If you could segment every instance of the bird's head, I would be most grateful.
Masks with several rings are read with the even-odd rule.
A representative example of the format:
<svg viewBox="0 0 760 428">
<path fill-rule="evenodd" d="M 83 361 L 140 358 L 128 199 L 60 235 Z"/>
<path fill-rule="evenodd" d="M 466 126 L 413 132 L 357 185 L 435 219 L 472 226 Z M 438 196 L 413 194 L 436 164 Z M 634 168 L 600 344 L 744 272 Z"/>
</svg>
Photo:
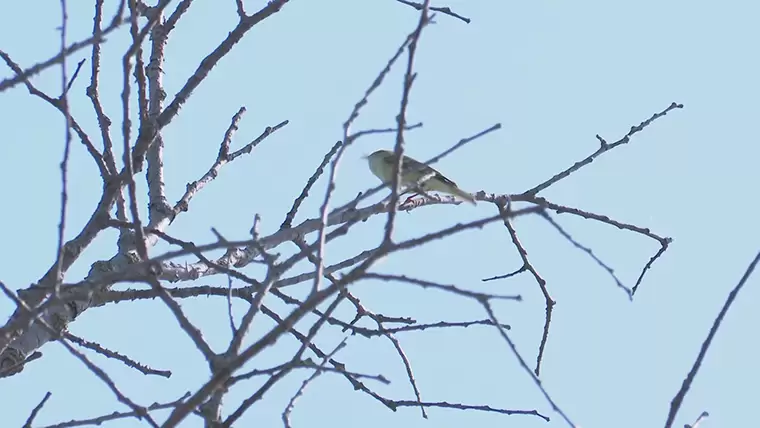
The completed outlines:
<svg viewBox="0 0 760 428">
<path fill-rule="evenodd" d="M 386 180 L 387 170 L 387 162 L 386 160 L 388 156 L 393 156 L 393 152 L 386 150 L 377 150 L 371 154 L 363 157 L 368 160 L 369 167 L 373 174 L 381 178 L 381 180 Z"/>
<path fill-rule="evenodd" d="M 370 163 L 371 162 L 385 158 L 385 157 L 393 154 L 393 152 L 386 150 L 378 150 L 370 154 L 362 156 L 363 159 L 367 159 Z"/>
</svg>

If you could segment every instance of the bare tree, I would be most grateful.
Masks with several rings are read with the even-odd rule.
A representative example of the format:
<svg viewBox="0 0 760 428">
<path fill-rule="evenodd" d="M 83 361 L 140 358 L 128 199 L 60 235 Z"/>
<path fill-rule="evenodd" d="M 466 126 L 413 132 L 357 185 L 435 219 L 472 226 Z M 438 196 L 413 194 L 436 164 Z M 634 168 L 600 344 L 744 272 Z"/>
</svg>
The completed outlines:
<svg viewBox="0 0 760 428">
<path fill-rule="evenodd" d="M 523 415 L 549 420 L 550 415 L 536 410 L 493 407 L 487 403 L 425 402 L 399 338 L 404 333 L 482 325 L 495 329 L 546 399 L 535 407 L 548 406 L 571 426 L 575 425 L 539 381 L 555 303 L 549 286 L 531 260 L 512 221 L 519 216 L 538 216 L 605 270 L 628 298 L 632 299 L 649 269 L 665 252 L 672 240 L 643 226 L 627 223 L 582 208 L 555 203 L 541 193 L 610 151 L 631 142 L 652 123 L 683 105 L 673 102 L 610 142 L 598 135 L 598 148 L 535 186 L 511 195 L 500 189 L 480 190 L 474 197 L 493 209 L 489 215 L 408 239 L 393 238 L 398 212 L 420 212 L 435 204 L 455 210 L 460 202 L 451 197 L 424 193 L 417 198 L 403 201 L 399 175 L 406 134 L 423 124 L 408 122 L 406 113 L 416 76 L 414 65 L 427 26 L 436 19 L 449 26 L 471 21 L 448 7 L 398 0 L 398 7 L 420 15 L 417 23 L 346 115 L 342 138 L 320 159 L 277 230 L 268 234 L 259 233 L 261 217 L 255 213 L 247 240 L 230 240 L 216 230 L 213 242 L 194 242 L 170 234 L 171 224 L 190 209 L 194 197 L 231 161 L 245 162 L 245 156 L 265 140 L 276 139 L 289 122 L 286 118 L 263 129 L 258 137 L 237 149 L 235 136 L 247 108 L 227 105 L 232 117 L 207 171 L 188 184 L 182 196 L 167 193 L 164 171 L 164 132 L 215 66 L 260 23 L 295 5 L 287 0 L 272 0 L 255 12 L 246 11 L 243 0 L 235 0 L 239 20 L 224 39 L 197 66 L 180 90 L 167 100 L 163 82 L 164 50 L 176 26 L 194 2 L 161 0 L 152 5 L 132 0 L 119 1 L 114 16 L 104 17 L 104 0 L 95 0 L 94 25 L 90 37 L 70 43 L 67 39 L 66 4 L 63 0 L 60 51 L 54 56 L 31 65 L 20 65 L 4 50 L 0 54 L 14 74 L 0 82 L 0 92 L 24 84 L 30 93 L 61 112 L 68 124 L 60 173 L 62 187 L 57 261 L 32 285 L 14 292 L 11 284 L 0 283 L 3 293 L 17 305 L 0 334 L 0 369 L 3 377 L 18 375 L 51 342 L 58 341 L 108 387 L 129 410 L 69 422 L 58 426 L 79 426 L 132 417 L 152 426 L 177 426 L 189 417 L 201 417 L 207 426 L 236 426 L 273 386 L 296 373 L 309 372 L 288 402 L 282 403 L 282 421 L 288 428 L 291 411 L 312 380 L 325 373 L 334 374 L 333 379 L 390 409 L 417 407 L 424 418 L 432 407 Z M 207 379 L 182 397 L 166 397 L 166 402 L 149 405 L 122 392 L 118 384 L 85 353 L 84 348 L 121 362 L 143 374 L 170 379 L 171 369 L 154 369 L 130 357 L 69 333 L 66 328 L 88 309 L 157 298 L 167 307 L 208 365 Z M 380 273 L 372 268 L 386 256 L 494 223 L 502 224 L 519 257 L 519 269 L 482 280 L 488 282 L 526 275 L 533 278 L 543 297 L 544 324 L 535 359 L 519 352 L 491 302 L 498 300 L 520 301 L 522 296 L 495 293 L 393 273 Z M 483 319 L 419 323 L 414 313 L 386 315 L 362 304 L 352 287 L 367 279 L 444 292 L 482 306 Z M 628 287 L 602 259 L 563 228 L 555 217 L 561 213 L 597 222 L 655 241 L 660 247 L 643 265 L 633 287 Z M 394 182 L 368 189 L 349 201 L 334 200 L 333 191 L 340 178 L 337 170 L 346 152 L 359 138 L 382 133 L 395 140 Z M 374 385 L 396 381 L 382 374 L 358 372 L 338 356 L 351 336 L 367 339 L 384 338 L 392 343 L 416 397 L 412 401 L 383 395 Z M 81 142 L 99 171 L 103 189 L 95 210 L 73 239 L 65 241 L 69 152 L 76 149 Z M 211 295 L 227 302 L 231 339 L 224 350 L 214 351 L 177 301 Z M 374 91 L 390 91 L 384 80 L 394 66 L 405 69 L 397 122 L 394 127 L 354 130 L 354 124 Z M 107 113 L 99 89 L 101 50 L 109 48 L 106 35 L 127 31 L 132 40 L 120 63 L 122 87 L 120 114 Z M 381 243 L 361 250 L 339 262 L 327 265 L 326 255 L 338 239 L 351 240 L 355 226 L 372 217 L 385 218 Z M 119 231 L 113 253 L 92 264 L 87 277 L 78 282 L 65 282 L 69 269 L 101 233 L 110 229 Z M 73 89 L 83 68 L 90 67 L 91 79 L 85 95 L 90 99 L 99 129 L 87 131 L 69 108 L 69 98 L 82 96 Z M 300 344 L 294 352 L 282 352 L 280 363 L 263 367 L 256 359 L 282 337 L 293 337 Z M 61 92 L 54 96 L 37 88 L 31 78 L 52 66 L 61 69 Z M 426 163 L 432 164 L 468 144 L 501 129 L 498 122 L 462 139 Z M 233 407 L 223 405 L 227 393 L 243 388 L 245 399 Z M 228 278 L 226 287 L 193 284 L 211 275 Z M 320 345 L 319 337 L 329 331 L 343 336 L 336 346 Z M 141 206 L 136 181 L 146 179 L 148 211 Z M 302 213 L 301 206 L 309 197 L 319 200 L 317 212 Z M 49 391 L 31 413 L 25 426 L 30 426 L 51 395 Z M 273 326 L 265 331 L 252 332 L 252 326 L 268 318 Z M 84 49 L 91 49 L 91 57 L 74 65 L 72 59 Z M 161 242 L 173 249 L 159 254 L 149 254 L 149 250 Z M 390 196 L 377 203 L 367 203 L 369 197 L 390 190 Z M 246 302 L 245 314 L 233 314 L 233 301 Z M 251 377 L 262 381 L 256 389 L 242 387 Z M 303 296 L 287 290 L 297 283 L 305 285 Z M 163 422 L 154 411 L 161 409 L 171 411 Z M 351 317 L 338 310 L 340 305 L 351 308 Z M 115 289 L 116 284 L 135 284 L 133 288 Z M 264 304 L 265 296 L 283 304 Z M 327 182 L 324 189 L 315 186 L 320 178 Z M 247 268 L 262 268 L 252 275 Z M 308 218 L 296 222 L 299 213 Z"/>
</svg>

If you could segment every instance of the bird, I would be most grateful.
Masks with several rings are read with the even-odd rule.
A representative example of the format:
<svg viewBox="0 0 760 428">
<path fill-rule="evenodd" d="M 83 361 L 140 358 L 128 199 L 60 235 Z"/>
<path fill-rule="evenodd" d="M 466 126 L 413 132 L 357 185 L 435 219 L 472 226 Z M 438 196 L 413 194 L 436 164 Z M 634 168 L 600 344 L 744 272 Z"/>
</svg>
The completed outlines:
<svg viewBox="0 0 760 428">
<path fill-rule="evenodd" d="M 415 190 L 420 179 L 426 179 L 419 186 L 423 192 L 434 191 L 449 194 L 463 199 L 475 205 L 477 201 L 471 194 L 460 189 L 455 183 L 433 168 L 412 158 L 407 156 L 403 156 L 401 180 L 401 187 L 412 186 L 409 190 Z M 384 183 L 390 185 L 393 179 L 394 161 L 394 152 L 387 150 L 378 150 L 366 157 L 368 160 L 370 171 Z M 407 200 L 411 199 L 414 195 Z"/>
</svg>

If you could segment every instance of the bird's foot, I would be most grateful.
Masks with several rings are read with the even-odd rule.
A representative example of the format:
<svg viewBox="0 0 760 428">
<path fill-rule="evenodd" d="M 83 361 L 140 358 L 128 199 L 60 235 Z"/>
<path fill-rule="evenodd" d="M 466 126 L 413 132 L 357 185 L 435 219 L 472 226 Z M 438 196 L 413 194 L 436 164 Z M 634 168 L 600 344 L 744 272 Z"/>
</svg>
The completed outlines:
<svg viewBox="0 0 760 428">
<path fill-rule="evenodd" d="M 416 195 L 411 195 L 413 196 L 410 196 L 404 201 L 402 205 L 408 204 L 409 203 L 413 201 Z"/>
</svg>

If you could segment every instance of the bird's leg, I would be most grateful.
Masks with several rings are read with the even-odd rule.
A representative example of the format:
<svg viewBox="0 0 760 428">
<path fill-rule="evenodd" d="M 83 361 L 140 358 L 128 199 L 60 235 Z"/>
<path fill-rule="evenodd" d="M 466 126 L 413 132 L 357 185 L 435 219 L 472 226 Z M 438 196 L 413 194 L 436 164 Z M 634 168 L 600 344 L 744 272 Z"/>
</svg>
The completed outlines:
<svg viewBox="0 0 760 428">
<path fill-rule="evenodd" d="M 427 199 L 428 200 L 436 200 L 437 198 L 426 192 L 423 188 L 419 187 L 412 189 L 416 192 L 411 196 L 404 202 L 406 203 L 410 201 L 415 197 L 417 196 L 421 196 L 423 200 Z"/>
<path fill-rule="evenodd" d="M 414 198 L 415 197 L 419 195 L 419 193 L 414 193 L 405 200 L 403 204 L 406 204 L 412 201 Z"/>
<path fill-rule="evenodd" d="M 404 202 L 403 204 L 406 204 L 412 201 L 415 197 L 421 195 L 422 191 L 418 186 L 414 186 L 406 191 L 411 193 L 411 194 Z"/>
</svg>

